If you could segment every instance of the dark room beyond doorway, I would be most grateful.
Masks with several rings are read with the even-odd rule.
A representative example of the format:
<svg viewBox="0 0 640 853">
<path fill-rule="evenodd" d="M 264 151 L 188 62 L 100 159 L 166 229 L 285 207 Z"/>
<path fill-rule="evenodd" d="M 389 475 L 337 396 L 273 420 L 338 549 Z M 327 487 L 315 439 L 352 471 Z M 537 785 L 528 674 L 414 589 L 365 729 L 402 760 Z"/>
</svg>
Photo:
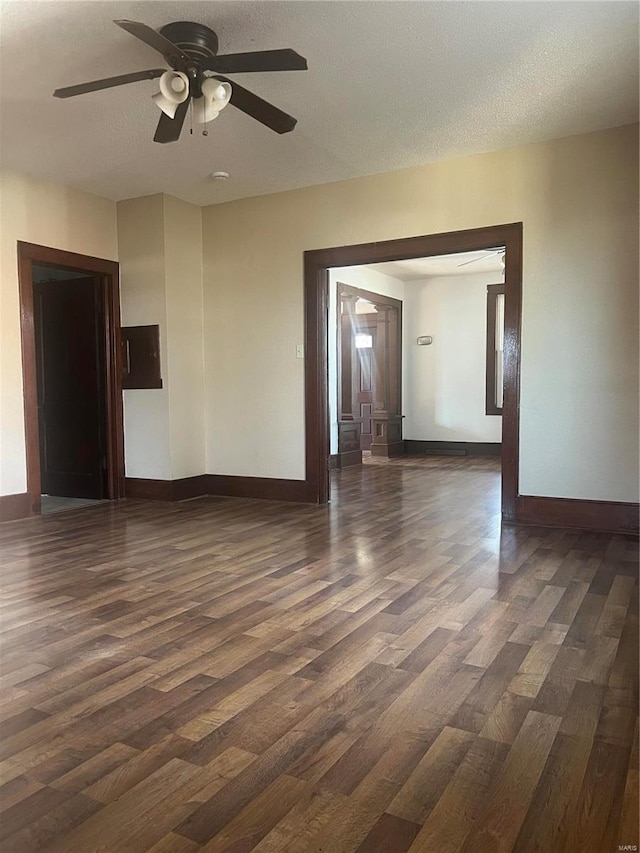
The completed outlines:
<svg viewBox="0 0 640 853">
<path fill-rule="evenodd" d="M 119 282 L 118 262 L 56 248 L 17 241 L 21 338 L 28 510 L 30 514 L 74 508 L 81 501 L 117 500 L 124 497 L 124 440 Z"/>
<path fill-rule="evenodd" d="M 33 264 L 32 272 L 33 282 L 39 448 L 41 479 L 42 511 L 46 513 L 96 503 L 108 496 L 106 444 L 105 326 L 101 276 Z"/>
</svg>

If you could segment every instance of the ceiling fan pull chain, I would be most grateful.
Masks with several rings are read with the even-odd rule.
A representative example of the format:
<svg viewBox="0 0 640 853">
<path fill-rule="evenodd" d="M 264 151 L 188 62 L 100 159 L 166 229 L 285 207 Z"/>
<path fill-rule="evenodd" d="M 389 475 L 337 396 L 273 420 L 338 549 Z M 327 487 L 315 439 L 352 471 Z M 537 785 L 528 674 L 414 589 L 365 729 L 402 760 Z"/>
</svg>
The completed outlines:
<svg viewBox="0 0 640 853">
<path fill-rule="evenodd" d="M 190 119 L 190 135 L 193 135 L 193 99 L 191 98 L 189 103 Z"/>
</svg>

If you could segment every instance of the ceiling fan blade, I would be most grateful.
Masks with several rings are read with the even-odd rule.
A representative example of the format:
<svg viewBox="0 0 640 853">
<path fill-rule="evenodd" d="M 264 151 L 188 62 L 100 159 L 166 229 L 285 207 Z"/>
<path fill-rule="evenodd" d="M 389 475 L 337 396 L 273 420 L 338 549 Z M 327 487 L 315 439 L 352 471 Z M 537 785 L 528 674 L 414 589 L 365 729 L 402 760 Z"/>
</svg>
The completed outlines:
<svg viewBox="0 0 640 853">
<path fill-rule="evenodd" d="M 280 134 L 288 133 L 293 130 L 297 123 L 296 119 L 238 84 L 222 76 L 215 75 L 215 79 L 231 83 L 232 88 L 230 104 L 271 129 Z"/>
<path fill-rule="evenodd" d="M 67 98 L 82 94 L 101 90 L 126 84 L 159 77 L 164 73 L 165 69 L 152 69 L 94 81 L 58 89 L 54 91 L 53 96 L 59 98 Z"/>
<path fill-rule="evenodd" d="M 190 99 L 189 98 L 179 105 L 174 118 L 172 119 L 164 113 L 162 113 L 155 132 L 154 137 L 154 142 L 167 143 L 176 141 L 179 139 L 186 115 L 189 107 Z"/>
<path fill-rule="evenodd" d="M 307 60 L 292 49 L 280 49 L 215 56 L 203 62 L 203 69 L 223 73 L 263 72 L 278 71 L 307 70 Z"/>
<path fill-rule="evenodd" d="M 185 62 L 189 61 L 189 57 L 176 45 L 168 39 L 147 25 L 142 23 L 126 20 L 114 20 L 114 23 L 159 52 L 166 59 L 169 64 L 173 66 L 179 61 Z"/>
<path fill-rule="evenodd" d="M 481 250 L 487 252 L 484 256 L 477 257 L 457 265 L 457 267 L 461 267 L 470 264 L 486 259 L 486 257 L 489 255 L 502 253 L 503 249 L 496 249 L 492 250 Z"/>
</svg>

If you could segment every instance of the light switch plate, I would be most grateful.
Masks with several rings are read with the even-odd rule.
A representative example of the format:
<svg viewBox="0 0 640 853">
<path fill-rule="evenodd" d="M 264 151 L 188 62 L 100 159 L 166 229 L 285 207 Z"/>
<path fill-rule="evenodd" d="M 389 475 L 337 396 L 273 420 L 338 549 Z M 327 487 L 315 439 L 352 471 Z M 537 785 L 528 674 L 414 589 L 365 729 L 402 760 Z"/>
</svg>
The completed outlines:
<svg viewBox="0 0 640 853">
<path fill-rule="evenodd" d="M 304 357 L 304 345 L 299 343 L 296 347 L 296 358 L 299 359 L 303 359 Z"/>
</svg>

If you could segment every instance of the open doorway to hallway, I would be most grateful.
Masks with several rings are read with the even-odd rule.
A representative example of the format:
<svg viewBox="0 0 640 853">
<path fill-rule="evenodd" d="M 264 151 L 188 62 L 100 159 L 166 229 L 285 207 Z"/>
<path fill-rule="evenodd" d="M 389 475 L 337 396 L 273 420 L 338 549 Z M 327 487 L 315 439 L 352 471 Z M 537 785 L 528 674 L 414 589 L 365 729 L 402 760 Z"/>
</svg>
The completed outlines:
<svg viewBox="0 0 640 853">
<path fill-rule="evenodd" d="M 486 250 L 330 269 L 329 276 L 328 375 L 331 469 L 407 457 L 494 457 L 499 471 L 502 436 L 504 321 L 504 246 Z"/>
</svg>

